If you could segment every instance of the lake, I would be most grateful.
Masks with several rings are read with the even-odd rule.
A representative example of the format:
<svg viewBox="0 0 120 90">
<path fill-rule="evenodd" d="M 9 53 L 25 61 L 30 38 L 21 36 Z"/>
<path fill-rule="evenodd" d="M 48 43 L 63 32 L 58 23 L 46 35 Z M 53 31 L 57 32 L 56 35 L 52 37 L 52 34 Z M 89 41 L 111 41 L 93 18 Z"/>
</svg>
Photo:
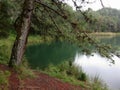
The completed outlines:
<svg viewBox="0 0 120 90">
<path fill-rule="evenodd" d="M 76 50 L 78 50 L 78 47 L 76 45 L 72 45 L 72 44 L 65 42 L 67 43 L 63 42 L 65 43 L 61 42 L 53 42 L 51 43 L 46 43 L 35 45 L 29 46 L 26 51 L 26 54 L 25 54 L 27 58 L 29 61 L 31 67 L 35 69 L 36 68 L 44 68 L 48 66 L 50 64 L 56 65 L 63 62 L 63 61 L 68 60 L 74 60 L 75 54 L 76 54 Z"/>
<path fill-rule="evenodd" d="M 76 46 L 78 45 L 73 45 L 69 43 L 57 42 L 53 42 L 51 43 L 46 43 L 37 45 L 29 46 L 26 51 L 26 57 L 29 61 L 31 67 L 35 69 L 36 68 L 44 68 L 48 66 L 49 64 L 53 64 L 56 65 L 66 60 L 73 60 L 73 63 L 77 66 L 82 66 L 83 71 L 85 71 L 87 75 L 89 75 L 91 77 L 99 76 L 100 79 L 108 85 L 111 89 L 112 90 L 120 90 L 120 58 L 117 58 L 119 57 L 113 55 L 113 59 L 115 60 L 115 64 L 111 64 L 108 59 L 102 57 L 97 53 L 93 53 L 93 55 L 91 56 L 87 56 L 83 54 L 82 54 L 78 52 L 82 50 Z M 105 43 L 108 44 L 113 45 L 111 46 L 117 48 L 117 52 L 119 52 L 120 50 L 120 36 L 117 36 L 107 37 L 102 36 L 97 38 L 101 40 L 100 41 Z"/>
<path fill-rule="evenodd" d="M 115 64 L 111 64 L 110 62 L 111 61 L 106 58 L 102 57 L 97 53 L 93 53 L 93 55 L 91 56 L 87 56 L 82 54 L 82 55 L 79 53 L 77 53 L 75 57 L 74 64 L 77 66 L 81 66 L 83 70 L 84 71 L 85 71 L 88 76 L 92 78 L 96 77 L 96 76 L 100 78 L 103 82 L 107 84 L 107 85 L 110 89 L 111 90 L 120 90 L 120 58 L 114 55 L 113 55 L 112 59 L 113 58 L 115 62 Z M 100 41 L 105 43 L 108 44 L 109 44 L 113 47 L 117 48 L 117 52 L 119 52 L 118 54 L 120 55 L 120 36 L 108 37 L 110 38 L 106 37 L 103 37 L 102 35 L 101 39 L 99 36 Z"/>
</svg>

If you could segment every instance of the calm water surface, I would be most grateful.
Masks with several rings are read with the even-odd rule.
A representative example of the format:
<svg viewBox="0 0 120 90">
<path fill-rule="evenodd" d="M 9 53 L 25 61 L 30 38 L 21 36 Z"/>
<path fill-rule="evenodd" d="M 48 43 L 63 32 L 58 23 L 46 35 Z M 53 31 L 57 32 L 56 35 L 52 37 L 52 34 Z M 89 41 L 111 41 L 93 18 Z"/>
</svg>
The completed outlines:
<svg viewBox="0 0 120 90">
<path fill-rule="evenodd" d="M 56 65 L 63 62 L 63 61 L 68 60 L 74 60 L 74 59 L 76 52 L 76 50 L 79 48 L 75 45 L 72 45 L 69 43 L 55 42 L 53 42 L 49 44 L 47 43 L 37 45 L 29 46 L 26 51 L 26 53 L 25 53 L 27 58 L 29 62 L 31 67 L 35 69 L 36 68 L 44 68 L 48 66 L 50 64 Z"/>
</svg>

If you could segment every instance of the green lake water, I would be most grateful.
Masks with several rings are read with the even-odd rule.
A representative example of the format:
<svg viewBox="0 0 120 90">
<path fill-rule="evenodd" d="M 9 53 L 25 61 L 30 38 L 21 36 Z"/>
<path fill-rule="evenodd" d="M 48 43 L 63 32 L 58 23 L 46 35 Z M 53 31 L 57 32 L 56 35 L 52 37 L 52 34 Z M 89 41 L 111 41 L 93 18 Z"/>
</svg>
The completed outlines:
<svg viewBox="0 0 120 90">
<path fill-rule="evenodd" d="M 28 47 L 26 51 L 26 54 L 25 54 L 28 60 L 28 63 L 29 61 L 31 67 L 34 68 L 44 68 L 48 66 L 49 64 L 53 64 L 56 65 L 63 62 L 63 61 L 68 60 L 74 60 L 75 55 L 77 50 L 78 50 L 78 47 L 76 45 L 72 45 L 72 44 L 65 42 L 67 43 L 63 42 L 65 43 L 61 42 L 54 42 L 50 43 L 49 44 L 47 43 L 35 45 L 29 46 Z"/>
</svg>

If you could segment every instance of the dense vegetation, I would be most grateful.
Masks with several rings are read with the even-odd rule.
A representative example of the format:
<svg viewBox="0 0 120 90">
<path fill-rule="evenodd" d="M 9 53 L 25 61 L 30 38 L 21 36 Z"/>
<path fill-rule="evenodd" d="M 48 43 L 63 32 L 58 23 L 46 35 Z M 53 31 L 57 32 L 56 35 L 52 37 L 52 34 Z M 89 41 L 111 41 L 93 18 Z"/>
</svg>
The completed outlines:
<svg viewBox="0 0 120 90">
<path fill-rule="evenodd" d="M 90 26 L 93 31 L 98 32 L 120 32 L 120 10 L 109 8 L 105 8 L 101 9 L 95 12 L 94 10 L 93 12 L 91 11 L 93 14 L 96 20 L 95 24 Z"/>
<path fill-rule="evenodd" d="M 115 9 L 109 8 L 104 8 L 100 10 L 96 11 L 94 11 L 91 9 L 89 9 L 83 12 L 91 19 L 91 21 L 87 21 L 90 23 L 86 23 L 86 19 L 82 19 L 85 17 L 78 11 L 74 11 L 70 6 L 66 5 L 64 8 L 64 9 L 67 13 L 69 16 L 68 18 L 72 21 L 73 25 L 78 23 L 80 30 L 84 30 L 88 32 L 119 32 L 120 30 L 120 11 Z M 69 23 L 62 19 L 56 14 L 52 12 L 47 13 L 47 11 L 43 10 L 45 9 L 40 7 L 36 8 L 33 15 L 32 20 L 31 31 L 30 29 L 31 34 L 48 35 L 53 35 L 53 30 L 54 32 L 56 28 L 52 20 L 53 17 L 59 28 L 65 30 L 63 29 L 67 29 L 71 30 L 72 28 Z M 4 0 L 0 1 L 0 37 L 6 37 L 11 33 L 15 33 L 13 25 L 16 19 L 20 13 L 22 8 L 21 7 L 23 2 L 19 1 L 7 0 Z M 56 37 L 60 37 L 55 33 Z M 55 8 L 57 7 L 53 6 L 51 7 Z M 50 18 L 47 18 L 48 17 Z"/>
</svg>

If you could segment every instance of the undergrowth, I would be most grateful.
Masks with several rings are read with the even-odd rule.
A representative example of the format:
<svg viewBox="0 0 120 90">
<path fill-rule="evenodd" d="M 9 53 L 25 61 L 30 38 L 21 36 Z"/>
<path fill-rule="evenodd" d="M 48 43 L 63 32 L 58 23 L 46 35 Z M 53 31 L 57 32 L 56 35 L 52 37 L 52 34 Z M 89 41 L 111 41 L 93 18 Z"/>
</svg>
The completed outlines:
<svg viewBox="0 0 120 90">
<path fill-rule="evenodd" d="M 6 70 L 7 71 L 0 71 L 0 88 L 3 87 L 5 88 L 6 86 L 6 89 L 9 84 L 9 82 L 8 77 L 12 74 L 10 72 Z"/>
<path fill-rule="evenodd" d="M 90 80 L 88 80 L 92 82 L 90 82 L 91 90 L 109 90 L 107 85 L 98 77 L 100 76 L 96 76 Z"/>
<path fill-rule="evenodd" d="M 10 36 L 12 37 L 10 37 L 6 39 L 0 39 L 0 63 L 5 64 L 7 64 L 9 60 L 10 56 L 13 43 L 14 39 L 14 37 Z"/>
<path fill-rule="evenodd" d="M 68 82 L 75 85 L 79 85 L 85 87 L 88 87 L 86 86 L 85 86 L 84 82 L 87 80 L 87 76 L 86 75 L 82 70 L 82 69 L 79 70 L 76 66 L 72 65 L 71 61 L 67 62 L 69 61 L 66 61 L 56 66 L 51 64 L 46 68 L 43 70 L 42 71 L 50 75 L 51 76 L 58 78 L 65 82 Z"/>
<path fill-rule="evenodd" d="M 20 80 L 28 77 L 31 78 L 37 77 L 36 76 L 33 71 L 34 70 L 30 69 L 30 67 L 26 59 L 25 60 L 25 56 L 22 63 L 23 64 L 18 65 L 20 66 L 15 66 L 14 68 L 16 72 L 17 70 L 18 75 L 19 73 L 19 78 Z"/>
</svg>

